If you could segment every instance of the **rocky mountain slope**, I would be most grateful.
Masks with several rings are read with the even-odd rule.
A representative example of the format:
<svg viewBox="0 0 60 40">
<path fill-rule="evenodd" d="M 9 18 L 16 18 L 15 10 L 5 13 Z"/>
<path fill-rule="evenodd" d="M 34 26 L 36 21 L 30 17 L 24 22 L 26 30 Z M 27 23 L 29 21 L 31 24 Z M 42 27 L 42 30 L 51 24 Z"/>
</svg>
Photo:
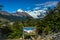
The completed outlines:
<svg viewBox="0 0 60 40">
<path fill-rule="evenodd" d="M 19 12 L 13 13 L 9 13 L 5 11 L 0 11 L 0 20 L 7 20 L 11 21 L 22 20 L 26 19 L 26 17 L 32 17 L 30 15 L 24 12 Z"/>
</svg>

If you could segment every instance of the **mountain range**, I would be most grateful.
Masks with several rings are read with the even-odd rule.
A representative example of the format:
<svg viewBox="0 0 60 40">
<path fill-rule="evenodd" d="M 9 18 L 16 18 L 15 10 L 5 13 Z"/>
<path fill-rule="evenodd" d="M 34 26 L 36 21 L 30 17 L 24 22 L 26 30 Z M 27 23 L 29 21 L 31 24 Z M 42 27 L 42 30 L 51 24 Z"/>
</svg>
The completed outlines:
<svg viewBox="0 0 60 40">
<path fill-rule="evenodd" d="M 29 14 L 30 13 L 24 12 L 17 12 L 19 11 L 12 13 L 11 13 L 4 11 L 0 11 L 0 20 L 4 20 L 13 21 L 20 20 L 24 20 L 28 17 L 29 19 L 30 17 L 35 18 Z M 37 16 L 36 20 L 37 19 L 41 18 L 45 16 L 43 12 L 36 12 L 33 14 L 37 14 L 39 15 L 35 15 Z M 45 11 L 45 13 L 46 13 L 46 12 Z M 40 14 L 38 14 L 38 13 L 39 13 Z"/>
</svg>

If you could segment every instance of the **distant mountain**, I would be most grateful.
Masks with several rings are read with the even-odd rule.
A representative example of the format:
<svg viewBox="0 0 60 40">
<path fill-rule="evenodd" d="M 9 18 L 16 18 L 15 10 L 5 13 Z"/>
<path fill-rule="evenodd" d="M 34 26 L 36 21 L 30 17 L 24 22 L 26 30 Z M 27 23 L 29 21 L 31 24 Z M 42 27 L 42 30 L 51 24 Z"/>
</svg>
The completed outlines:
<svg viewBox="0 0 60 40">
<path fill-rule="evenodd" d="M 15 12 L 17 13 L 12 13 L 13 16 L 17 16 L 24 17 L 29 17 L 31 16 L 27 13 L 23 12 Z"/>
<path fill-rule="evenodd" d="M 10 15 L 8 12 L 4 11 L 0 11 L 0 14 L 5 15 Z"/>
<path fill-rule="evenodd" d="M 43 10 L 33 11 L 33 12 L 20 12 L 20 11 L 14 12 L 14 13 L 9 13 L 5 11 L 0 11 L 0 20 L 4 20 L 4 19 L 9 21 L 24 20 L 28 17 L 28 18 L 31 18 L 31 17 L 36 19 L 39 19 L 45 17 L 46 11 Z M 35 16 L 35 17 L 32 16 Z M 35 18 L 36 17 L 36 18 Z"/>
<path fill-rule="evenodd" d="M 45 10 L 45 9 L 41 10 L 37 10 L 29 11 L 31 10 L 25 11 L 25 12 L 29 14 L 31 16 L 36 19 L 38 19 L 42 18 L 46 16 L 47 12 L 48 9 Z"/>
<path fill-rule="evenodd" d="M 11 21 L 21 20 L 25 20 L 27 16 L 28 17 L 32 17 L 31 16 L 24 12 L 19 12 L 13 13 L 9 13 L 5 11 L 0 11 L 0 20 L 5 20 L 3 19 Z"/>
</svg>

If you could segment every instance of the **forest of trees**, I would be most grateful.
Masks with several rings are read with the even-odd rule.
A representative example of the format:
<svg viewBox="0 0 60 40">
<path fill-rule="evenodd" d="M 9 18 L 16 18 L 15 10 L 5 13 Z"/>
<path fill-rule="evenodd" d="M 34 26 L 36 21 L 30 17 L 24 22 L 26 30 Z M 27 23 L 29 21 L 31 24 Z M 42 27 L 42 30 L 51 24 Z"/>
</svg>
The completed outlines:
<svg viewBox="0 0 60 40">
<path fill-rule="evenodd" d="M 23 31 L 23 27 L 33 27 L 31 26 L 36 27 L 37 31 L 39 35 L 43 35 L 43 33 L 46 35 L 53 33 L 55 33 L 60 32 L 60 2 L 58 2 L 55 8 L 50 10 L 48 10 L 47 16 L 43 17 L 45 18 L 40 19 L 36 20 L 38 19 L 28 18 L 27 16 L 27 19 L 23 21 L 24 20 L 21 20 L 13 22 L 13 23 L 14 24 L 10 25 L 11 22 L 5 22 L 0 21 L 0 28 L 1 30 L 0 31 L 1 35 L 6 35 L 6 38 L 18 38 L 22 37 Z M 5 23 L 7 25 L 5 26 L 1 26 Z M 2 9 L 0 7 L 0 9 L 1 11 Z M 4 6 L 0 6 L 1 7 L 2 7 Z"/>
</svg>

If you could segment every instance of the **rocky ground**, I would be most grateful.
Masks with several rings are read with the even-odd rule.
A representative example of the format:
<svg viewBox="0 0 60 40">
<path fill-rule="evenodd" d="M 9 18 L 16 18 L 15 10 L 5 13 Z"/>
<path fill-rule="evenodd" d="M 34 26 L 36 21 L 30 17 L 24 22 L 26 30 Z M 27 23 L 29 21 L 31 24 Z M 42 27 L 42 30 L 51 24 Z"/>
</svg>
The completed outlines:
<svg viewBox="0 0 60 40">
<path fill-rule="evenodd" d="M 46 35 L 43 37 L 42 38 L 39 34 L 35 40 L 60 40 L 60 32 L 57 33 L 48 35 Z M 22 38 L 18 39 L 6 39 L 7 40 L 22 40 Z M 1 38 L 1 40 L 2 40 L 2 39 Z M 4 40 L 5 40 L 5 39 L 4 39 Z"/>
<path fill-rule="evenodd" d="M 52 36 L 52 40 L 60 40 L 60 32 L 58 33 L 57 33 Z"/>
<path fill-rule="evenodd" d="M 38 36 L 37 39 L 38 40 L 60 40 L 60 32 L 57 33 L 48 35 L 43 36 L 45 37 Z"/>
</svg>

